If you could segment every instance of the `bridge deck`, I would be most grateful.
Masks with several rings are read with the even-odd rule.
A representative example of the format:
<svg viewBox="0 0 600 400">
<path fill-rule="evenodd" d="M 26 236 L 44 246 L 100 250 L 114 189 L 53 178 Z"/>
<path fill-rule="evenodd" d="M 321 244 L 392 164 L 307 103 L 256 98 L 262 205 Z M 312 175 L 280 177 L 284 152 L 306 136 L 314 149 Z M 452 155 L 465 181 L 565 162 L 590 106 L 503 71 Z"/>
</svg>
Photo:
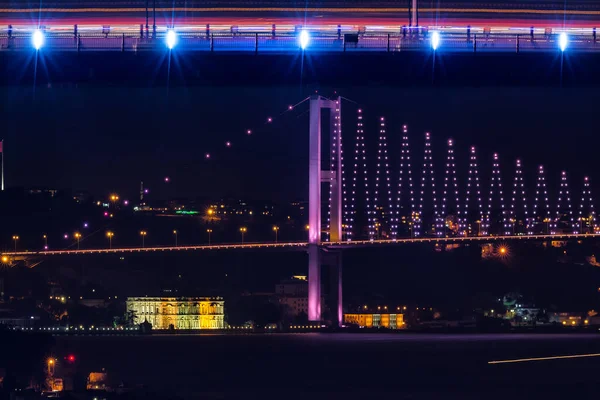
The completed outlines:
<svg viewBox="0 0 600 400">
<path fill-rule="evenodd" d="M 1 256 L 16 257 L 71 255 L 109 254 L 124 253 L 149 253 L 175 251 L 229 250 L 258 249 L 271 249 L 302 250 L 308 246 L 307 242 L 303 242 L 259 243 L 199 245 L 185 246 L 141 247 L 109 248 L 70 250 L 51 250 L 4 252 Z M 432 237 L 371 240 L 359 240 L 336 242 L 324 242 L 320 245 L 327 248 L 341 249 L 400 244 L 445 244 L 479 242 L 523 241 L 546 240 L 571 240 L 595 238 L 600 237 L 600 234 L 564 234 L 546 235 L 539 235 L 482 236 L 464 237 L 450 237 L 440 238 Z"/>
</svg>

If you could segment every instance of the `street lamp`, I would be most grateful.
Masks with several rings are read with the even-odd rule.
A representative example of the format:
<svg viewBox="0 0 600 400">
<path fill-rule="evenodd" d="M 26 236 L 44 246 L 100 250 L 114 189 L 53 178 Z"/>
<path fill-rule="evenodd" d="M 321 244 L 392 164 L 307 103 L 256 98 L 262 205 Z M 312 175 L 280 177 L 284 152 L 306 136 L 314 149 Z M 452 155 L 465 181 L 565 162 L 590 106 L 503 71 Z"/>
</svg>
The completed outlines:
<svg viewBox="0 0 600 400">
<path fill-rule="evenodd" d="M 549 232 L 549 224 L 551 220 L 549 219 L 551 218 L 546 218 L 542 221 L 545 223 L 546 223 L 546 234 L 550 233 Z"/>
<path fill-rule="evenodd" d="M 240 229 L 241 235 L 241 239 L 242 237 L 241 243 L 244 244 L 244 235 L 247 231 L 247 228 L 245 227 L 241 227 Z"/>
<path fill-rule="evenodd" d="M 568 45 L 568 37 L 566 33 L 564 32 L 562 32 L 559 36 L 559 45 L 561 52 L 564 52 L 566 49 Z"/>
<path fill-rule="evenodd" d="M 17 249 L 17 241 L 19 240 L 19 236 L 17 235 L 13 235 L 12 238 L 14 242 L 14 250 L 16 253 Z"/>
<path fill-rule="evenodd" d="M 32 38 L 32 44 L 35 49 L 38 50 L 42 47 L 43 47 L 45 38 L 44 39 L 44 34 L 40 29 L 36 29 L 33 33 Z"/>
<path fill-rule="evenodd" d="M 46 234 L 43 235 L 44 243 L 44 250 L 47 250 L 48 249 L 48 245 L 47 236 Z"/>
<path fill-rule="evenodd" d="M 47 362 L 48 372 L 49 375 L 52 376 L 54 375 L 54 371 L 55 365 L 56 363 L 54 358 L 48 358 Z"/>
<path fill-rule="evenodd" d="M 433 31 L 431 35 L 431 46 L 434 51 L 436 51 L 440 43 L 440 33 L 436 31 Z"/>
<path fill-rule="evenodd" d="M 310 41 L 310 36 L 308 32 L 309 31 L 303 30 L 300 32 L 299 39 L 299 43 L 302 50 L 305 50 L 308 45 Z"/>
<path fill-rule="evenodd" d="M 175 247 L 178 247 L 178 232 L 177 230 L 173 230 L 173 233 L 175 237 Z"/>
<path fill-rule="evenodd" d="M 166 38 L 166 43 L 167 47 L 171 50 L 176 46 L 177 42 L 177 35 L 175 31 L 171 29 L 167 31 Z"/>
<path fill-rule="evenodd" d="M 142 238 L 142 248 L 146 247 L 145 246 L 145 238 L 147 234 L 147 232 L 143 230 L 139 232 L 141 233 L 140 234 Z"/>
<path fill-rule="evenodd" d="M 76 237 L 77 243 L 77 248 L 79 251 L 80 247 L 80 242 L 81 234 L 79 232 L 75 232 L 74 235 L 75 239 Z"/>
<path fill-rule="evenodd" d="M 112 239 L 114 235 L 115 234 L 111 231 L 107 231 L 106 234 L 106 235 L 109 240 L 109 248 L 112 249 Z"/>
<path fill-rule="evenodd" d="M 278 241 L 278 232 L 280 228 L 277 226 L 273 226 L 273 230 L 275 233 L 275 243 L 279 242 Z"/>
<path fill-rule="evenodd" d="M 206 231 L 208 234 L 208 244 L 211 245 L 211 235 L 213 231 L 212 229 L 207 229 Z"/>
</svg>

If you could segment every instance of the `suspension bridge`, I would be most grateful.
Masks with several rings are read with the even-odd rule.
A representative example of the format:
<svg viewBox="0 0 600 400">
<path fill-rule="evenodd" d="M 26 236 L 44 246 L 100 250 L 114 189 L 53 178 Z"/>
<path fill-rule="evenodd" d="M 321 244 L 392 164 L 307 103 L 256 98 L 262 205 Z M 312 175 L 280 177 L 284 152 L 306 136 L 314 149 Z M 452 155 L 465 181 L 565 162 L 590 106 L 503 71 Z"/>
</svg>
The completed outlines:
<svg viewBox="0 0 600 400">
<path fill-rule="evenodd" d="M 290 108 L 309 102 L 309 151 L 308 240 L 297 242 L 282 242 L 149 247 L 133 247 L 67 250 L 17 251 L 2 253 L 2 262 L 57 256 L 77 256 L 124 253 L 148 253 L 194 251 L 228 251 L 258 249 L 292 250 L 308 252 L 309 320 L 321 320 L 321 266 L 335 268 L 337 280 L 336 306 L 338 322 L 342 322 L 342 277 L 341 250 L 351 248 L 418 244 L 450 244 L 516 241 L 554 241 L 581 240 L 600 236 L 589 177 L 583 175 L 577 197 L 572 191 L 567 171 L 561 171 L 556 180 L 557 193 L 553 196 L 545 168 L 540 165 L 533 168 L 532 174 L 528 174 L 521 159 L 514 160 L 510 180 L 503 176 L 508 168 L 501 168 L 500 157 L 496 152 L 485 161 L 481 160 L 476 147 L 467 147 L 465 159 L 457 159 L 457 145 L 453 139 L 447 139 L 441 157 L 435 158 L 431 133 L 423 134 L 422 153 L 413 151 L 414 143 L 405 124 L 395 138 L 398 151 L 392 150 L 386 117 L 378 117 L 373 121 L 378 131 L 376 138 L 365 135 L 365 117 L 362 109 L 356 109 L 356 130 L 344 142 L 352 149 L 348 156 L 343 148 L 342 119 L 342 97 L 328 98 L 315 94 Z M 480 165 L 489 165 L 488 174 L 480 173 Z"/>
</svg>

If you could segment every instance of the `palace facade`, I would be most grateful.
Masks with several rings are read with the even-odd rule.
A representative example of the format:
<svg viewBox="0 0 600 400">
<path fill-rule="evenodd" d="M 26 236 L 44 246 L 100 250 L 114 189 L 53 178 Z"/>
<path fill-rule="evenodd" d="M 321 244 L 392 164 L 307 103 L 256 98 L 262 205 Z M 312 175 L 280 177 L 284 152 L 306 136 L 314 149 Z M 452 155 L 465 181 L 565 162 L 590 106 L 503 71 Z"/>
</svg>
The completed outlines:
<svg viewBox="0 0 600 400">
<path fill-rule="evenodd" d="M 145 321 L 151 324 L 153 329 L 179 329 L 186 330 L 209 329 L 224 329 L 225 325 L 224 320 L 224 302 L 222 298 L 218 297 L 129 297 L 126 302 L 127 312 L 133 312 L 134 324 L 139 324 Z"/>
</svg>

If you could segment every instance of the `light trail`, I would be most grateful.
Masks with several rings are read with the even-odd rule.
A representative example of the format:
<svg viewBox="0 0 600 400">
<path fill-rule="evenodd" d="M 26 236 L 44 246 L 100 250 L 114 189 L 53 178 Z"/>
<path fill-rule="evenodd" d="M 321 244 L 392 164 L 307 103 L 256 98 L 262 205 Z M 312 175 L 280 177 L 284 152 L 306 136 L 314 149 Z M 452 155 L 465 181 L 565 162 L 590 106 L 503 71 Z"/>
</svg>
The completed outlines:
<svg viewBox="0 0 600 400">
<path fill-rule="evenodd" d="M 273 242 L 257 243 L 200 245 L 184 246 L 142 247 L 107 248 L 70 250 L 48 250 L 8 252 L 2 253 L 2 256 L 13 257 L 72 255 L 131 253 L 152 253 L 170 251 L 232 250 L 271 249 L 302 250 L 308 246 L 308 242 L 301 241 L 297 242 L 287 242 L 277 243 Z M 320 245 L 326 248 L 340 249 L 345 248 L 356 248 L 400 244 L 446 244 L 480 242 L 492 242 L 512 240 L 521 241 L 548 240 L 564 240 L 598 238 L 600 234 L 564 234 L 562 235 L 525 235 L 457 237 L 442 238 L 430 237 L 395 239 L 367 240 L 360 240 L 333 242 L 324 242 Z"/>
<path fill-rule="evenodd" d="M 197 7 L 161 7 L 156 9 L 157 12 L 242 12 L 257 13 L 274 12 L 307 13 L 334 13 L 338 14 L 347 13 L 408 13 L 408 8 L 399 8 L 395 7 L 387 8 L 362 8 L 358 7 L 350 8 L 314 8 L 294 7 L 288 8 L 266 7 L 209 7 L 205 8 Z M 419 8 L 420 13 L 479 13 L 504 14 L 564 15 L 584 15 L 591 16 L 600 15 L 600 10 L 556 10 L 522 9 L 452 8 Z M 42 8 L 41 12 L 79 13 L 100 12 L 111 13 L 134 12 L 145 12 L 146 9 L 141 7 L 134 7 L 130 8 Z M 22 13 L 39 12 L 41 8 L 1 8 L 0 13 Z"/>
<path fill-rule="evenodd" d="M 591 353 L 589 354 L 568 355 L 562 356 L 536 357 L 532 358 L 513 359 L 507 360 L 489 361 L 488 363 L 489 365 L 496 364 L 502 364 L 515 363 L 535 361 L 544 361 L 551 360 L 568 359 L 585 358 L 596 357 L 600 357 L 600 353 Z"/>
</svg>

